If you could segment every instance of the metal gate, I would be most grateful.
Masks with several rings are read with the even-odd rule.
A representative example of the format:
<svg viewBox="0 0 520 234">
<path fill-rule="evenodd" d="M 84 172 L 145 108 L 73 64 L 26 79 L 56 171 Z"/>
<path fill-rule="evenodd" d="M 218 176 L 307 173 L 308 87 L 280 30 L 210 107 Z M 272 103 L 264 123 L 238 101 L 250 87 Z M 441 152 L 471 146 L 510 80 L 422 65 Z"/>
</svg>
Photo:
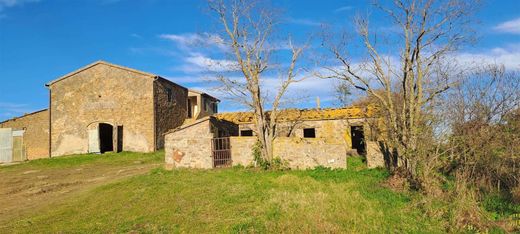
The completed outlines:
<svg viewBox="0 0 520 234">
<path fill-rule="evenodd" d="M 231 151 L 230 138 L 228 137 L 224 137 L 220 138 L 213 138 L 212 141 L 212 150 L 213 166 L 214 168 L 221 167 L 230 167 L 232 164 Z"/>
<path fill-rule="evenodd" d="M 12 145 L 13 143 L 12 150 L 12 161 L 24 161 L 27 159 L 26 156 L 24 144 L 24 130 L 13 130 L 12 133 Z"/>
</svg>

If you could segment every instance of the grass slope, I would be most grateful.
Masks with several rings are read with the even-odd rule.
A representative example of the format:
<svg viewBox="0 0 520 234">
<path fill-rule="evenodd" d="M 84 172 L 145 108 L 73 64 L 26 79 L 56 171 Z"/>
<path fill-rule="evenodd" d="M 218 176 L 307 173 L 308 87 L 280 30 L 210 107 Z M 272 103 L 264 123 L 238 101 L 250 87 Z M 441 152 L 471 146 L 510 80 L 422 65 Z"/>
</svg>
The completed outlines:
<svg viewBox="0 0 520 234">
<path fill-rule="evenodd" d="M 58 205 L 35 211 L 33 215 L 9 222 L 6 226 L 0 227 L 0 232 L 86 232 L 90 233 L 103 232 L 139 232 L 150 233 L 161 232 L 226 233 L 303 232 L 335 232 L 376 233 L 385 232 L 402 233 L 441 232 L 437 224 L 410 208 L 408 197 L 391 191 L 378 184 L 388 175 L 385 171 L 376 169 L 370 170 L 362 168 L 358 159 L 352 159 L 349 163 L 351 169 L 343 170 L 331 170 L 323 168 L 304 171 L 260 171 L 237 168 L 217 170 L 180 170 L 168 171 L 158 168 L 145 175 L 136 176 L 117 182 L 95 188 L 65 200 Z M 56 164 L 68 164 L 60 161 Z"/>
</svg>

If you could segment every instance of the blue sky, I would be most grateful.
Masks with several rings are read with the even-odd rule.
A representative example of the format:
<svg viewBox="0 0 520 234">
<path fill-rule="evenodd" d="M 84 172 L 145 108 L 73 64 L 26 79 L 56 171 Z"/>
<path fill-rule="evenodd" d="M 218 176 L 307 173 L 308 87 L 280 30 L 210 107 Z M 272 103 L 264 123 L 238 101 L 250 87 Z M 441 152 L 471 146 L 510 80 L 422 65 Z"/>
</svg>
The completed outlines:
<svg viewBox="0 0 520 234">
<path fill-rule="evenodd" d="M 196 42 L 204 42 L 204 36 L 218 28 L 207 11 L 205 1 L 185 0 L 0 0 L 0 78 L 2 82 L 0 86 L 0 120 L 9 118 L 48 107 L 48 92 L 44 84 L 49 81 L 98 60 L 102 60 L 160 75 L 185 86 L 202 89 L 211 92 L 204 78 L 209 76 L 204 66 L 207 62 L 221 57 L 217 48 L 209 47 L 201 50 Z M 476 27 L 479 37 L 478 43 L 459 52 L 461 59 L 504 63 L 510 69 L 518 69 L 520 61 L 520 1 L 516 0 L 485 1 L 477 15 L 480 24 Z M 273 4 L 284 9 L 283 20 L 283 31 L 291 34 L 296 42 L 303 41 L 309 34 L 320 32 L 320 24 L 325 23 L 349 28 L 354 14 L 371 12 L 368 1 L 340 0 L 317 1 L 313 0 L 278 0 Z M 302 107 L 314 106 L 314 97 L 319 95 L 324 106 L 333 106 L 335 101 L 332 95 L 332 81 L 312 80 L 298 87 L 298 92 L 302 92 L 311 97 L 311 101 L 298 105 Z M 385 19 L 373 12 L 374 26 L 383 28 Z M 229 111 L 239 108 L 224 101 L 220 110 Z"/>
</svg>

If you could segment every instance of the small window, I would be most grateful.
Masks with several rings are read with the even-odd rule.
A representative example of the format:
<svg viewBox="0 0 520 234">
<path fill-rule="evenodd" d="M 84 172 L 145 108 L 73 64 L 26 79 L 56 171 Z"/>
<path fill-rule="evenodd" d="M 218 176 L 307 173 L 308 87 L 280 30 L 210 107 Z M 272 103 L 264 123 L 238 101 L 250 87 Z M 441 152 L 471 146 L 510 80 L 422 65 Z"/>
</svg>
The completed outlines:
<svg viewBox="0 0 520 234">
<path fill-rule="evenodd" d="M 303 134 L 304 138 L 316 138 L 316 135 L 315 128 L 306 128 L 304 129 L 303 130 Z"/>
<path fill-rule="evenodd" d="M 204 108 L 204 111 L 207 111 L 209 108 L 209 104 L 208 100 L 204 98 L 204 106 L 203 104 Z"/>
<path fill-rule="evenodd" d="M 166 88 L 167 99 L 169 103 L 170 102 L 172 101 L 172 89 L 170 88 Z"/>
<path fill-rule="evenodd" d="M 253 136 L 253 131 L 251 130 L 241 130 L 240 132 L 240 136 Z"/>
<path fill-rule="evenodd" d="M 213 102 L 212 106 L 213 104 L 213 113 L 218 113 L 218 103 L 217 102 Z"/>
</svg>

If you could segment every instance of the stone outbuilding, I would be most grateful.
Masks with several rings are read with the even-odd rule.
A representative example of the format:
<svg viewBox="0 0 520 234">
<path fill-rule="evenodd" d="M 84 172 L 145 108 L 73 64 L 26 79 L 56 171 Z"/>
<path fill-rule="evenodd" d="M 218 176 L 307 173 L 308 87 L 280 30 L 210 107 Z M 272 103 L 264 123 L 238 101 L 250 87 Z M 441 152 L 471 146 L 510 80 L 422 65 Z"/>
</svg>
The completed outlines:
<svg viewBox="0 0 520 234">
<path fill-rule="evenodd" d="M 46 84 L 49 90 L 49 108 L 44 110 L 2 122 L 0 128 L 9 129 L 10 133 L 3 129 L 3 137 L 15 133 L 19 135 L 23 133 L 23 157 L 14 160 L 34 159 L 44 157 L 86 153 L 101 153 L 109 151 L 122 151 L 149 152 L 164 148 L 164 133 L 180 126 L 187 121 L 194 121 L 217 112 L 219 100 L 207 94 L 186 88 L 160 76 L 113 64 L 102 61 L 98 61 L 65 75 Z M 11 139 L 3 144 L 14 146 Z"/>
<path fill-rule="evenodd" d="M 35 112 L 26 114 L 20 117 L 15 118 L 0 122 L 0 162 L 6 162 L 30 160 L 48 157 L 49 153 L 49 114 L 48 109 L 44 109 Z"/>
<path fill-rule="evenodd" d="M 301 110 L 295 109 L 284 110 L 279 116 L 283 116 L 280 120 L 273 148 L 274 155 L 281 158 L 292 168 L 312 168 L 318 166 L 324 166 L 334 168 L 346 168 L 346 158 L 350 155 L 364 155 L 369 168 L 384 167 L 384 159 L 368 121 L 373 118 L 374 109 L 370 107 L 363 108 L 353 107 L 350 108 Z M 169 132 L 165 136 L 165 160 L 168 167 L 210 168 L 237 165 L 247 166 L 255 163 L 252 151 L 256 142 L 253 114 L 249 112 L 220 113 L 182 126 Z"/>
</svg>

